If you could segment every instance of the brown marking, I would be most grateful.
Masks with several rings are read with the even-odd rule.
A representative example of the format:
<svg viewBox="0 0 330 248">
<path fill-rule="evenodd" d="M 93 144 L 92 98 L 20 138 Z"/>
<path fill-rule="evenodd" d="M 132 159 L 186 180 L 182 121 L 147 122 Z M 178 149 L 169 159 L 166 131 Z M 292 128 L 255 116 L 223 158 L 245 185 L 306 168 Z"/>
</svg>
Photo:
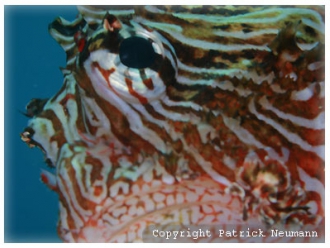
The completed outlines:
<svg viewBox="0 0 330 248">
<path fill-rule="evenodd" d="M 147 98 L 144 97 L 140 95 L 133 89 L 132 85 L 132 81 L 130 79 L 126 78 L 125 77 L 125 81 L 126 83 L 130 94 L 138 99 L 143 105 L 148 103 L 148 102 Z"/>
<path fill-rule="evenodd" d="M 154 88 L 153 82 L 151 78 L 147 78 L 149 79 L 144 79 L 143 82 L 146 87 L 150 90 L 153 90 Z"/>
<path fill-rule="evenodd" d="M 59 103 L 63 106 L 66 104 L 69 99 L 71 99 L 75 100 L 76 98 L 77 97 L 73 94 L 69 93 L 70 94 L 66 94 L 65 96 Z"/>
<path fill-rule="evenodd" d="M 107 30 L 111 32 L 112 32 L 116 29 L 121 29 L 122 26 L 120 22 L 114 15 L 108 14 L 107 14 L 103 22 L 103 27 Z"/>
<path fill-rule="evenodd" d="M 98 69 L 101 73 L 104 78 L 108 84 L 109 88 L 110 88 L 115 92 L 112 87 L 110 83 L 110 82 L 109 78 L 111 74 L 115 72 L 115 69 L 113 68 L 109 69 L 111 70 L 106 70 L 100 66 L 98 62 L 94 62 L 93 61 L 92 66 Z"/>
<path fill-rule="evenodd" d="M 93 62 L 92 65 L 93 66 L 99 70 L 106 81 L 108 85 L 108 86 L 112 91 L 113 92 L 118 96 L 119 96 L 118 94 L 112 86 L 110 82 L 110 79 L 109 78 L 111 74 L 115 72 L 115 68 L 110 68 L 110 70 L 106 70 L 100 66 L 98 62 Z"/>
</svg>

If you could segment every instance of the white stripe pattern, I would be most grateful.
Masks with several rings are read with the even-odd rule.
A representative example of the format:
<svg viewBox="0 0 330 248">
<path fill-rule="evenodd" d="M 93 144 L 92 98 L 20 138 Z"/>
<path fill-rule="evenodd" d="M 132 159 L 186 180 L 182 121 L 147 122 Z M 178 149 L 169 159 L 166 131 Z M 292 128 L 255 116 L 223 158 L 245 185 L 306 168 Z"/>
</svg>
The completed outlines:
<svg viewBox="0 0 330 248">
<path fill-rule="evenodd" d="M 59 234 L 63 240 L 70 242 L 85 242 L 144 241 L 145 230 L 154 225 L 205 225 L 231 224 L 238 229 L 247 224 L 256 224 L 262 226 L 295 225 L 300 231 L 311 225 L 324 237 L 324 144 L 325 115 L 324 108 L 324 9 L 319 6 L 295 7 L 249 6 L 139 6 L 93 7 L 79 6 L 80 17 L 72 22 L 57 18 L 50 26 L 50 32 L 67 53 L 67 67 L 63 71 L 65 76 L 64 85 L 57 94 L 40 107 L 31 103 L 26 115 L 33 117 L 21 137 L 31 147 L 40 146 L 56 173 L 42 171 L 42 181 L 59 194 L 60 203 Z M 122 52 L 124 41 L 137 37 L 142 38 L 151 48 L 153 61 L 147 66 L 129 66 L 123 56 L 147 56 L 150 51 L 143 51 L 136 40 L 136 50 Z M 240 238 L 228 239 L 241 242 Z"/>
</svg>

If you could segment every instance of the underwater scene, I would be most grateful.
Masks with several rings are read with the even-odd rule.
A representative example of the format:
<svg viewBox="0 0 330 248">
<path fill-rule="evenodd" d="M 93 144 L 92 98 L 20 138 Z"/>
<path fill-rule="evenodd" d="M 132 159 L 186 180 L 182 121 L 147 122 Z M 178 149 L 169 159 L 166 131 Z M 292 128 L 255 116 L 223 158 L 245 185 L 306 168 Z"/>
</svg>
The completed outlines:
<svg viewBox="0 0 330 248">
<path fill-rule="evenodd" d="M 58 17 L 39 26 L 47 29 L 63 56 L 58 65 L 62 79 L 54 84 L 51 93 L 36 95 L 33 87 L 23 95 L 31 99 L 21 114 L 23 129 L 15 130 L 28 147 L 43 151 L 33 156 L 44 160 L 45 165 L 36 165 L 41 171 L 40 179 L 47 193 L 53 195 L 53 214 L 57 216 L 50 228 L 63 242 L 164 242 L 172 243 L 195 242 L 214 243 L 237 242 L 324 242 L 325 234 L 325 188 L 325 10 L 324 6 L 79 6 L 72 8 L 75 18 Z M 49 51 L 46 46 L 27 49 Z M 47 204 L 46 198 L 38 200 Z M 45 59 L 44 66 L 49 66 Z"/>
</svg>

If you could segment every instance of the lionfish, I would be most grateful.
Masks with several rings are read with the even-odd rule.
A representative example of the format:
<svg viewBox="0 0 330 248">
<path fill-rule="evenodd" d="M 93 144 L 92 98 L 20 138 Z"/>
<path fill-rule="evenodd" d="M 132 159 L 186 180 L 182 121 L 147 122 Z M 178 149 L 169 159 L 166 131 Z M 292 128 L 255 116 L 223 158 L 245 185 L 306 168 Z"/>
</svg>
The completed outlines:
<svg viewBox="0 0 330 248">
<path fill-rule="evenodd" d="M 324 142 L 325 115 L 324 108 L 325 89 L 324 68 L 324 6 L 85 6 L 78 7 L 79 13 L 76 20 L 70 22 L 60 17 L 48 26 L 50 33 L 66 52 L 68 64 L 63 68 L 64 82 L 59 92 L 49 99 L 33 99 L 27 106 L 27 115 L 31 118 L 21 137 L 30 147 L 38 147 L 44 152 L 46 161 L 53 171 L 42 170 L 41 180 L 59 195 L 58 235 L 66 242 L 167 242 L 155 237 L 153 230 L 187 230 L 194 227 L 208 227 L 214 235 L 190 241 L 198 242 L 225 242 L 217 234 L 217 229 L 230 227 L 240 231 L 250 227 L 275 228 L 293 228 L 298 231 L 317 230 L 319 238 L 324 238 Z M 264 236 L 259 241 L 314 241 L 310 237 L 300 238 L 296 236 L 283 238 Z M 232 237 L 230 241 L 250 241 Z"/>
</svg>

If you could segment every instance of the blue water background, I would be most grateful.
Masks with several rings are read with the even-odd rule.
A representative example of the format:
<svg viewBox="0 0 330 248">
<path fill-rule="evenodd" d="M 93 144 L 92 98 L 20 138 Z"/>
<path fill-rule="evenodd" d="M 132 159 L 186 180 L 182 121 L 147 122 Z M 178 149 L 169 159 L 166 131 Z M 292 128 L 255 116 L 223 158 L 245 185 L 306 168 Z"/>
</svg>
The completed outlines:
<svg viewBox="0 0 330 248">
<path fill-rule="evenodd" d="M 52 96 L 61 88 L 63 77 L 59 67 L 65 67 L 65 53 L 53 38 L 48 34 L 48 26 L 57 16 L 61 16 L 71 21 L 77 16 L 78 12 L 75 6 L 5 6 L 4 10 L 5 18 L 5 28 L 4 32 L 5 42 L 5 61 L 4 65 L 5 73 L 5 205 L 4 234 L 5 242 L 62 242 L 57 235 L 58 207 L 58 198 L 57 194 L 48 189 L 40 180 L 40 168 L 47 168 L 43 153 L 37 148 L 31 149 L 21 140 L 19 135 L 27 125 L 28 119 L 18 111 L 24 111 L 26 104 L 33 98 L 47 98 Z"/>
</svg>

